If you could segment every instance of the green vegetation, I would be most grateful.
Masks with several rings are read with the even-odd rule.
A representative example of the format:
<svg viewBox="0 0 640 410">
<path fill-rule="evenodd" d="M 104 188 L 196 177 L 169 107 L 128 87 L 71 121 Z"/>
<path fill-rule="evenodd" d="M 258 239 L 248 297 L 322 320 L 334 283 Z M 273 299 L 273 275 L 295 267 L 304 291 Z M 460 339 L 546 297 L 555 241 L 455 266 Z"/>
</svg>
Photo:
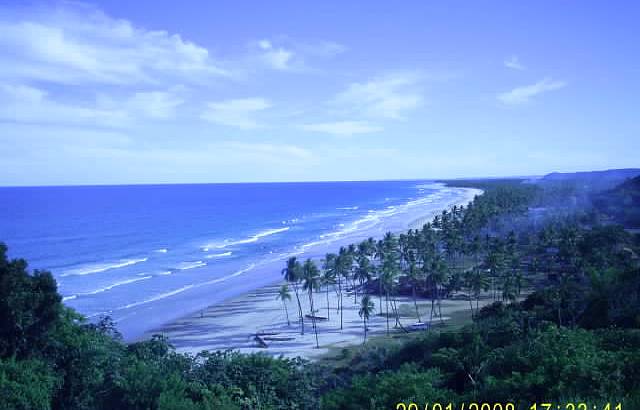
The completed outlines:
<svg viewBox="0 0 640 410">
<path fill-rule="evenodd" d="M 28 272 L 25 260 L 8 260 L 4 244 L 0 249 L 0 409 L 393 409 L 398 401 L 432 402 L 570 400 L 623 402 L 626 410 L 640 407 L 640 239 L 626 228 L 637 211 L 637 180 L 597 191 L 563 178 L 531 184 L 516 180 L 450 182 L 455 185 L 481 187 L 485 192 L 468 205 L 445 211 L 424 227 L 398 235 L 388 234 L 379 240 L 369 239 L 325 256 L 320 269 L 312 260 L 289 259 L 283 273 L 286 282 L 277 296 L 284 301 L 295 295 L 301 333 L 308 316 L 318 342 L 314 299 L 335 291 L 339 294 L 336 313 L 342 317 L 342 300 L 351 292 L 360 305 L 364 345 L 332 363 L 223 352 L 203 352 L 196 356 L 178 354 L 163 337 L 125 345 L 109 317 L 93 324 L 62 304 L 53 278 L 49 272 Z M 442 323 L 441 300 L 455 296 L 467 299 L 472 322 L 414 333 L 401 342 L 385 335 L 367 340 L 367 320 L 376 312 L 386 317 L 388 335 L 403 331 L 397 299 L 400 295 L 412 297 L 417 319 L 427 321 L 418 306 L 417 297 L 430 298 L 429 322 Z M 306 315 L 300 302 L 301 291 L 306 293 L 312 310 Z M 480 302 L 493 302 L 482 308 Z"/>
</svg>

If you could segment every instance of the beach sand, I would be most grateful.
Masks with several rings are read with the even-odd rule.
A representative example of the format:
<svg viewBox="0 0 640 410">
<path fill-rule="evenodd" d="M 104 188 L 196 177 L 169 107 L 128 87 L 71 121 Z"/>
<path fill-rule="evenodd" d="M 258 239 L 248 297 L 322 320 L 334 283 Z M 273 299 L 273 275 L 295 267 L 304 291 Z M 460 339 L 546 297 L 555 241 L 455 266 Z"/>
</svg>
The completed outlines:
<svg viewBox="0 0 640 410">
<path fill-rule="evenodd" d="M 358 314 L 359 305 L 354 302 L 354 295 L 343 295 L 343 328 L 340 330 L 340 316 L 336 308 L 338 300 L 337 292 L 329 290 L 329 312 L 327 312 L 327 294 L 325 290 L 314 294 L 316 316 L 330 317 L 328 320 L 317 321 L 319 347 L 317 349 L 311 319 L 305 318 L 305 334 L 301 336 L 296 298 L 292 288 L 292 300 L 286 302 L 291 324 L 288 326 L 282 301 L 276 299 L 279 284 L 261 288 L 242 296 L 208 308 L 173 322 L 149 333 L 167 336 L 178 352 L 195 354 L 203 350 L 220 350 L 233 349 L 244 353 L 261 352 L 277 356 L 315 358 L 326 353 L 331 347 L 342 347 L 363 342 L 363 320 Z M 371 295 L 376 307 L 368 323 L 368 336 L 385 334 L 387 323 L 385 316 L 380 314 L 380 302 L 378 297 Z M 407 327 L 416 321 L 413 299 L 399 296 L 397 303 L 402 325 Z M 469 309 L 469 303 L 464 297 L 441 301 L 442 319 L 446 322 L 452 314 Z M 430 318 L 431 300 L 419 299 L 418 304 L 423 321 L 428 323 Z M 260 347 L 254 339 L 256 333 L 264 334 L 263 338 L 292 339 L 288 340 L 266 340 L 267 348 Z M 300 298 L 304 314 L 310 314 L 308 293 L 301 293 Z M 400 332 L 400 328 L 394 328 L 395 320 L 389 307 L 391 332 Z M 433 325 L 440 324 L 440 317 L 433 316 Z M 480 305 L 485 305 L 490 300 L 481 300 Z M 385 311 L 384 298 L 381 305 Z"/>
<path fill-rule="evenodd" d="M 337 311 L 338 295 L 333 289 L 328 292 L 329 313 L 327 310 L 327 293 L 324 289 L 313 296 L 317 315 L 329 318 L 317 321 L 319 347 L 317 349 L 311 319 L 304 319 L 305 334 L 301 336 L 296 298 L 293 288 L 289 288 L 292 299 L 286 302 L 290 321 L 288 326 L 282 301 L 275 299 L 281 283 L 266 286 L 184 317 L 148 332 L 143 339 L 155 334 L 166 335 L 178 352 L 195 354 L 203 350 L 222 350 L 231 349 L 246 353 L 259 352 L 290 357 L 300 356 L 312 359 L 324 354 L 331 348 L 342 347 L 363 342 L 363 322 L 358 313 L 360 296 L 354 301 L 354 296 L 343 295 L 342 330 L 340 326 L 340 315 Z M 380 300 L 372 295 L 375 306 L 375 312 L 368 321 L 369 336 L 385 334 L 387 326 L 386 317 L 380 314 Z M 405 315 L 400 317 L 402 325 L 406 327 L 417 321 L 412 298 L 399 297 L 397 301 L 399 311 Z M 444 322 L 453 313 L 469 309 L 468 301 L 464 299 L 443 300 L 441 308 Z M 409 228 L 418 228 L 442 211 L 434 211 L 407 224 Z M 431 300 L 418 300 L 423 322 L 429 322 Z M 469 188 L 455 205 L 466 204 L 483 191 Z M 302 308 L 305 314 L 310 313 L 308 294 L 299 289 Z M 261 333 L 268 347 L 260 347 L 254 338 L 257 333 Z M 389 318 L 392 333 L 400 330 L 393 327 L 396 318 Z M 433 324 L 440 322 L 440 318 L 434 318 Z M 266 340 L 270 338 L 281 340 Z"/>
</svg>

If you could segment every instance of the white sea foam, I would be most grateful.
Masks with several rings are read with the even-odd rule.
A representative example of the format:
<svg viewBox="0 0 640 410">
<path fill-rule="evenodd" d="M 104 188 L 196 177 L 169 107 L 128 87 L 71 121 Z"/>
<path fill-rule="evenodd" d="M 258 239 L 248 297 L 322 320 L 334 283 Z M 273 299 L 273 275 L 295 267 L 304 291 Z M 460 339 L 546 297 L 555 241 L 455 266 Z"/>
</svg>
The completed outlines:
<svg viewBox="0 0 640 410">
<path fill-rule="evenodd" d="M 69 300 L 73 300 L 77 298 L 77 295 L 69 295 L 71 296 L 66 296 L 62 298 L 63 303 L 64 302 Z"/>
<path fill-rule="evenodd" d="M 200 261 L 188 262 L 184 262 L 180 264 L 177 268 L 177 269 L 182 270 L 187 270 L 205 266 L 207 265 L 207 263 L 199 260 Z"/>
<path fill-rule="evenodd" d="M 155 272 L 151 273 L 147 272 L 138 273 L 137 276 L 148 276 L 146 275 L 159 276 L 170 275 L 174 272 L 171 270 L 167 270 L 165 271 Z"/>
<path fill-rule="evenodd" d="M 210 248 L 223 249 L 227 247 L 232 246 L 256 242 L 262 238 L 287 231 L 291 228 L 289 227 L 278 228 L 270 229 L 260 232 L 248 238 L 240 240 L 234 241 L 230 240 L 226 240 L 221 244 L 213 244 L 205 245 L 205 248 Z"/>
<path fill-rule="evenodd" d="M 338 210 L 357 210 L 360 208 L 357 206 L 352 206 L 350 207 L 341 207 L 335 208 Z"/>
<path fill-rule="evenodd" d="M 69 270 L 62 274 L 61 277 L 81 275 L 85 275 L 103 272 L 110 270 L 117 269 L 145 262 L 149 259 L 145 257 L 145 258 L 125 260 L 113 263 L 98 264 L 90 265 L 74 269 Z"/>
<path fill-rule="evenodd" d="M 227 280 L 241 275 L 251 270 L 255 267 L 255 264 L 252 264 L 247 267 L 238 271 L 237 271 L 232 274 L 219 278 L 204 282 L 194 285 L 197 287 L 209 285 L 226 281 Z"/>
<path fill-rule="evenodd" d="M 438 190 L 437 193 L 432 193 L 428 195 L 409 200 L 403 204 L 390 206 L 377 210 L 371 209 L 362 217 L 344 226 L 340 226 L 339 229 L 320 235 L 317 240 L 301 245 L 299 249 L 305 250 L 320 245 L 326 245 L 358 231 L 368 230 L 377 226 L 385 220 L 398 214 L 409 212 L 418 207 L 423 207 L 427 205 L 433 206 L 433 202 L 443 197 Z M 436 186 L 426 185 L 424 187 L 435 188 L 441 188 L 440 184 Z M 442 208 L 448 206 L 444 202 Z M 388 200 L 392 198 L 384 198 Z"/>
<path fill-rule="evenodd" d="M 89 295 L 93 295 L 101 293 L 112 289 L 116 287 L 122 286 L 140 281 L 145 280 L 152 278 L 152 276 L 145 276 L 141 277 L 121 281 L 89 292 L 83 293 L 78 294 L 82 296 Z"/>
<path fill-rule="evenodd" d="M 160 248 L 162 249 L 158 249 L 153 252 L 162 253 L 167 253 L 168 251 L 168 249 L 164 248 Z"/>
<path fill-rule="evenodd" d="M 138 306 L 141 305 L 159 300 L 181 293 L 185 291 L 194 287 L 194 285 L 190 284 L 174 290 L 172 291 L 160 294 L 145 300 L 128 304 L 115 310 L 120 310 Z"/>
<path fill-rule="evenodd" d="M 231 256 L 232 254 L 231 250 L 223 253 L 207 255 L 206 258 L 209 259 L 222 257 Z"/>
<path fill-rule="evenodd" d="M 234 277 L 241 275 L 249 271 L 255 267 L 255 264 L 252 264 L 247 267 L 238 271 L 237 271 L 232 274 L 211 280 L 195 284 L 190 284 L 174 290 L 156 295 L 150 298 L 146 299 L 142 301 L 131 303 L 121 307 L 120 307 L 115 310 L 121 310 L 130 308 L 153 302 L 160 300 L 179 294 L 188 290 L 218 283 L 223 282 Z"/>
</svg>

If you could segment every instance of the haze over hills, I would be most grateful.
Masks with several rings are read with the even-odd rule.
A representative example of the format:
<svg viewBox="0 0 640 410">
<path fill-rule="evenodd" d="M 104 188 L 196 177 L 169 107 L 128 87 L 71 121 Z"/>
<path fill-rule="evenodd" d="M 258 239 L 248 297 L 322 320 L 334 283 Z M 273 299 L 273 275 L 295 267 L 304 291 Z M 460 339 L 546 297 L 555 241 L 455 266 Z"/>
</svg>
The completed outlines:
<svg viewBox="0 0 640 410">
<path fill-rule="evenodd" d="M 590 185 L 594 188 L 602 188 L 611 187 L 624 181 L 629 178 L 632 178 L 640 175 L 640 168 L 628 168 L 624 169 L 613 169 L 597 171 L 593 171 L 566 173 L 554 172 L 548 174 L 543 177 L 542 180 L 548 182 L 566 181 L 570 180 L 582 182 Z"/>
</svg>

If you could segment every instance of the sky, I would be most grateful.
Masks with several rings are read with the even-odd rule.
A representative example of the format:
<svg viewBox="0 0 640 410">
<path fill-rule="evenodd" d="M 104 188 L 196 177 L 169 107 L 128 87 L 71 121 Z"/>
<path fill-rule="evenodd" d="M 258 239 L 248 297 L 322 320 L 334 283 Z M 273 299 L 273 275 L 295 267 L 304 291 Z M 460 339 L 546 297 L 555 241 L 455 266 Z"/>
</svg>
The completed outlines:
<svg viewBox="0 0 640 410">
<path fill-rule="evenodd" d="M 0 186 L 33 185 L 309 181 L 451 178 L 542 174 L 640 166 L 640 6 L 638 2 L 544 1 L 519 2 L 507 1 L 444 2 L 336 1 L 307 2 L 110 0 L 103 2 L 0 2 Z"/>
</svg>

